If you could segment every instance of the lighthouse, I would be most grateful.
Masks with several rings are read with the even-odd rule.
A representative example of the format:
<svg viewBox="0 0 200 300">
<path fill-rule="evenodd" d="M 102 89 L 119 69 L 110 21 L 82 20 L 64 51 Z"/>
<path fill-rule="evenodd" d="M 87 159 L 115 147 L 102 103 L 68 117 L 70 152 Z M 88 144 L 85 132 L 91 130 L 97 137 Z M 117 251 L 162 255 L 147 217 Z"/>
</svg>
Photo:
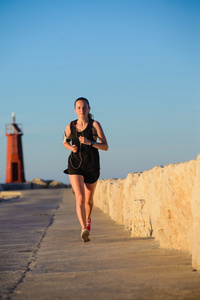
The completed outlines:
<svg viewBox="0 0 200 300">
<path fill-rule="evenodd" d="M 12 121 L 14 121 L 10 124 L 6 124 L 5 134 L 7 137 L 7 152 L 6 173 L 6 183 L 16 183 L 25 182 L 24 166 L 23 159 L 22 139 L 23 131 L 22 124 L 16 124 L 15 119 L 15 115 L 16 114 L 12 113 Z"/>
</svg>

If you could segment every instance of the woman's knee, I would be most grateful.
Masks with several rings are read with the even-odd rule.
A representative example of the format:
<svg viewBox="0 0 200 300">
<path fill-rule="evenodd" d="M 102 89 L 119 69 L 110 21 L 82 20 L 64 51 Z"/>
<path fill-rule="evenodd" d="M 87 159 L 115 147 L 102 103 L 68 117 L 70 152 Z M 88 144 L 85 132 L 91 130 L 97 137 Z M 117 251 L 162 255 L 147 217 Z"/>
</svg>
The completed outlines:
<svg viewBox="0 0 200 300">
<path fill-rule="evenodd" d="M 83 194 L 79 193 L 77 194 L 75 194 L 76 199 L 76 203 L 81 206 L 85 204 L 85 198 Z"/>
<path fill-rule="evenodd" d="M 90 197 L 85 199 L 85 204 L 88 205 L 93 206 L 93 196 L 91 195 Z"/>
</svg>

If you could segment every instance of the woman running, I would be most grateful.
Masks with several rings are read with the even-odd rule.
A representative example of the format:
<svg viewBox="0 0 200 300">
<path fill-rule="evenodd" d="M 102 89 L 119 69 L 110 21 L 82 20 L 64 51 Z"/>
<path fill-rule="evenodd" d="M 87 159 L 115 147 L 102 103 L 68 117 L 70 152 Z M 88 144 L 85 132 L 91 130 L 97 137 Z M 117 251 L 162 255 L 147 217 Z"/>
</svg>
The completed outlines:
<svg viewBox="0 0 200 300">
<path fill-rule="evenodd" d="M 79 221 L 82 228 L 81 237 L 84 242 L 90 242 L 91 216 L 93 205 L 93 197 L 98 178 L 99 178 L 100 172 L 99 154 L 98 149 L 108 151 L 108 146 L 107 141 L 102 128 L 99 122 L 95 121 L 90 113 L 90 107 L 89 102 L 86 98 L 80 97 L 74 102 L 74 109 L 79 119 L 73 121 L 66 126 L 65 133 L 65 137 L 63 143 L 64 147 L 72 151 L 68 159 L 68 168 L 63 172 L 69 175 L 70 180 L 76 199 L 76 210 Z"/>
</svg>

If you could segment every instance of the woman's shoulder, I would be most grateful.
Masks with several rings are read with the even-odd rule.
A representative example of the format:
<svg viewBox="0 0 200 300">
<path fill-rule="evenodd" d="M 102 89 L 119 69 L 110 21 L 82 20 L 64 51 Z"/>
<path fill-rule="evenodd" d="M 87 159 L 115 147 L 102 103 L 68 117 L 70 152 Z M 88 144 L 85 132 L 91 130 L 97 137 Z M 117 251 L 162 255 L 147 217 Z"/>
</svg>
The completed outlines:
<svg viewBox="0 0 200 300">
<path fill-rule="evenodd" d="M 99 126 L 101 124 L 96 120 L 92 120 L 93 122 L 93 126 Z"/>
<path fill-rule="evenodd" d="M 69 123 L 67 125 L 65 130 L 66 136 L 70 136 L 71 134 L 72 131 L 73 133 L 73 127 L 75 127 L 77 120 L 74 120 Z"/>
<path fill-rule="evenodd" d="M 93 120 L 93 127 L 96 129 L 101 128 L 101 124 L 96 120 Z"/>
<path fill-rule="evenodd" d="M 66 125 L 66 129 L 68 129 L 68 131 L 71 127 L 71 126 L 75 124 L 76 120 L 74 120 L 72 121 Z"/>
<path fill-rule="evenodd" d="M 70 122 L 71 127 L 73 125 L 75 128 L 78 120 L 77 119 Z"/>
<path fill-rule="evenodd" d="M 77 120 L 75 120 L 71 121 L 71 122 L 67 124 L 66 129 L 67 127 L 70 128 L 72 124 L 74 126 L 75 126 L 77 122 Z"/>
</svg>

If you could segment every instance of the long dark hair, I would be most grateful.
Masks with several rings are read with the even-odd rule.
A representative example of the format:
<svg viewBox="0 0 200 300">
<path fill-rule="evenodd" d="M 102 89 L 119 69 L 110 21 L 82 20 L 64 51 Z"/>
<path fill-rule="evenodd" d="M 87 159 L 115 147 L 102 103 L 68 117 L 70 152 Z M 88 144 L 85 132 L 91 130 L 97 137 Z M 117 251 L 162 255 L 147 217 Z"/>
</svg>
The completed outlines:
<svg viewBox="0 0 200 300">
<path fill-rule="evenodd" d="M 74 103 L 74 107 L 76 107 L 76 102 L 80 100 L 83 101 L 85 101 L 90 109 L 90 105 L 88 99 L 87 99 L 83 97 L 80 97 L 76 99 Z M 95 117 L 93 115 L 89 113 L 88 116 L 89 119 L 93 119 Z"/>
</svg>

